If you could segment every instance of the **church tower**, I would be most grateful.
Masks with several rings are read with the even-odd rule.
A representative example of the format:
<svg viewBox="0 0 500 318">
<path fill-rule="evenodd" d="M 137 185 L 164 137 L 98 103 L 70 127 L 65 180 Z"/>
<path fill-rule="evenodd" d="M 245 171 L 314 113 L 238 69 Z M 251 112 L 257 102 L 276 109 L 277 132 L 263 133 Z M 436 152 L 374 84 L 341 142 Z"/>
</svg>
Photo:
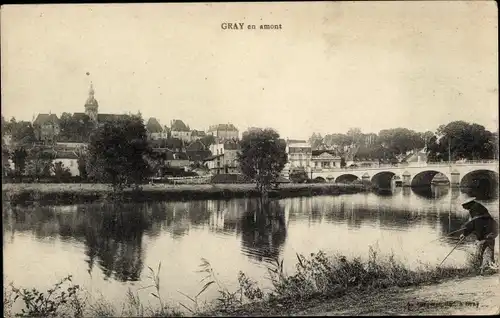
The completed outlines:
<svg viewBox="0 0 500 318">
<path fill-rule="evenodd" d="M 92 122 L 97 123 L 98 107 L 98 103 L 96 99 L 94 97 L 95 92 L 94 91 L 92 81 L 90 84 L 89 95 L 86 101 L 85 106 L 85 114 L 89 117 Z"/>
</svg>

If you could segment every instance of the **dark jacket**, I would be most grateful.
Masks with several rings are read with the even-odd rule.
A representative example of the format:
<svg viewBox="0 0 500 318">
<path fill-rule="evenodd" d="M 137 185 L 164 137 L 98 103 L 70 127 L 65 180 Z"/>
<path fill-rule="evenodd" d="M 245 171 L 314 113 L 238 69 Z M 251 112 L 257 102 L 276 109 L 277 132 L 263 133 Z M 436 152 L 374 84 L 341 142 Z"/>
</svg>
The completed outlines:
<svg viewBox="0 0 500 318">
<path fill-rule="evenodd" d="M 483 240 L 487 238 L 492 240 L 498 236 L 498 223 L 488 214 L 484 214 L 482 215 L 473 217 L 473 218 L 463 225 L 464 229 L 463 234 L 466 236 L 474 232 L 478 240 Z"/>
</svg>

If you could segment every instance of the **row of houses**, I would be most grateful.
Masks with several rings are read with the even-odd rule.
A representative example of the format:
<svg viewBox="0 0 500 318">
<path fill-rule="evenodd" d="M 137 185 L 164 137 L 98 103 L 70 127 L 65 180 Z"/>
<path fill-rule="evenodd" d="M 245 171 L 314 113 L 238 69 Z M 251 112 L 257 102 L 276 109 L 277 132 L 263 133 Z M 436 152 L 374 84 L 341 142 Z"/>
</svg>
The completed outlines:
<svg viewBox="0 0 500 318">
<path fill-rule="evenodd" d="M 149 138 L 153 140 L 165 139 L 170 137 L 180 139 L 187 143 L 201 139 L 208 135 L 214 136 L 217 140 L 221 141 L 229 139 L 239 139 L 239 130 L 232 124 L 219 124 L 210 126 L 206 132 L 205 131 L 192 129 L 181 120 L 175 119 L 171 121 L 170 126 L 162 126 L 156 118 L 150 117 L 145 125 Z M 95 97 L 95 90 L 91 82 L 88 95 L 84 105 L 84 112 L 79 112 L 73 113 L 72 118 L 82 122 L 89 122 L 93 124 L 92 127 L 97 127 L 107 121 L 131 116 L 131 114 L 109 114 L 99 113 L 99 105 L 98 101 Z M 61 132 L 61 120 L 57 115 L 50 113 L 40 113 L 31 121 L 35 131 L 35 136 L 38 140 L 48 144 L 52 144 L 58 141 L 58 137 Z M 136 115 L 141 116 L 140 111 Z"/>
<path fill-rule="evenodd" d="M 214 136 L 215 140 L 223 142 L 223 141 L 228 140 L 239 139 L 239 131 L 232 123 L 224 124 L 211 125 L 205 133 L 205 131 L 192 129 L 180 119 L 171 120 L 170 127 L 162 127 L 156 118 L 150 118 L 147 123 L 146 126 L 149 138 L 155 140 L 164 139 L 169 137 L 179 139 L 185 142 L 190 142 L 202 139 L 208 135 Z"/>
</svg>

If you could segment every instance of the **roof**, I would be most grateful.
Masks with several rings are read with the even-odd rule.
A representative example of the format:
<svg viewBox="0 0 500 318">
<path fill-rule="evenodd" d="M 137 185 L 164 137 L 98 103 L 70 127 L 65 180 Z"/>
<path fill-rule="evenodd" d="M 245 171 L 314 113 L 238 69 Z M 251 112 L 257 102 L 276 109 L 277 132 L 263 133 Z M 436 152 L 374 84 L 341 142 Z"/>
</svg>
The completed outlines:
<svg viewBox="0 0 500 318">
<path fill-rule="evenodd" d="M 33 125 L 41 125 L 39 126 L 46 124 L 58 124 L 59 122 L 57 115 L 53 114 L 39 114 L 33 123 Z"/>
<path fill-rule="evenodd" d="M 150 117 L 146 125 L 146 128 L 148 132 L 153 133 L 163 132 L 163 128 L 162 127 L 156 118 L 152 117 Z"/>
<path fill-rule="evenodd" d="M 97 120 L 100 121 L 112 121 L 116 120 L 125 119 L 129 117 L 129 115 L 123 114 L 98 114 L 97 116 Z"/>
<path fill-rule="evenodd" d="M 288 139 L 287 142 L 289 144 L 298 144 L 307 143 L 307 141 L 305 140 L 300 140 Z"/>
<path fill-rule="evenodd" d="M 337 156 L 336 152 L 332 150 L 312 150 L 312 155 L 314 156 L 318 156 L 324 153 L 327 153 L 333 156 Z"/>
<path fill-rule="evenodd" d="M 229 123 L 227 124 L 220 124 L 214 125 L 209 127 L 208 132 L 219 131 L 238 131 L 238 130 L 233 124 Z"/>
<path fill-rule="evenodd" d="M 196 137 L 194 136 L 202 137 L 206 136 L 206 133 L 204 131 L 192 130 L 191 136 Z"/>
<path fill-rule="evenodd" d="M 185 160 L 189 160 L 189 159 L 186 153 L 180 152 L 166 151 L 166 160 Z M 177 157 L 178 158 L 174 159 L 174 155 L 177 155 Z"/>
<path fill-rule="evenodd" d="M 74 113 L 73 116 L 74 119 L 82 122 L 87 121 L 91 120 L 90 119 L 90 118 L 87 114 L 78 112 L 79 113 Z"/>
<path fill-rule="evenodd" d="M 171 124 L 171 130 L 174 131 L 190 131 L 190 130 L 187 126 L 182 120 L 176 120 L 178 119 L 174 120 L 173 120 Z"/>
<path fill-rule="evenodd" d="M 190 160 L 193 161 L 203 161 L 207 158 L 211 156 L 213 154 L 208 150 L 201 150 L 197 151 L 187 151 L 187 154 Z"/>
<path fill-rule="evenodd" d="M 221 154 L 217 155 L 213 155 L 208 157 L 203 160 L 204 161 L 211 161 L 219 157 L 222 157 L 223 155 L 224 154 Z"/>
<path fill-rule="evenodd" d="M 58 159 L 78 159 L 78 157 L 75 152 L 71 151 L 57 151 L 55 157 L 56 161 Z"/>
<path fill-rule="evenodd" d="M 203 151 L 207 150 L 205 145 L 201 141 L 197 140 L 190 143 L 186 148 L 187 151 Z"/>
<path fill-rule="evenodd" d="M 236 150 L 240 149 L 239 143 L 235 141 L 229 140 L 224 142 L 224 149 L 227 150 Z"/>
</svg>

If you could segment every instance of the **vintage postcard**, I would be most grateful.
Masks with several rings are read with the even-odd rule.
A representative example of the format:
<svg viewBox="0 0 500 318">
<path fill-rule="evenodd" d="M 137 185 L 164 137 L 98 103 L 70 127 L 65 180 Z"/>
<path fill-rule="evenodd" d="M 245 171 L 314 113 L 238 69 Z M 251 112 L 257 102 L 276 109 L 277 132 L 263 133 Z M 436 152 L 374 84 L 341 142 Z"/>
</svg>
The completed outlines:
<svg viewBox="0 0 500 318">
<path fill-rule="evenodd" d="M 340 1 L 328 2 L 89 4 L 5 5 L 1 7 L 2 194 L 4 316 L 79 317 L 359 315 L 441 315 L 498 313 L 500 308 L 498 253 L 499 192 L 498 181 L 498 7 L 494 1 Z"/>
</svg>

